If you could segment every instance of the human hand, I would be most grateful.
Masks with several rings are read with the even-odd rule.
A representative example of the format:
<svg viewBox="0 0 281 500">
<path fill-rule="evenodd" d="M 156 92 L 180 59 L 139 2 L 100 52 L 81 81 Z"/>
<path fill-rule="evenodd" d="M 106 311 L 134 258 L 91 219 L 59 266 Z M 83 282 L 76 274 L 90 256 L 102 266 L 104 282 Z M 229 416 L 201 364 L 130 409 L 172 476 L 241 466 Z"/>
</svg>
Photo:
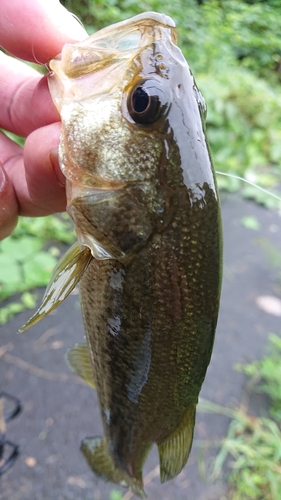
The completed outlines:
<svg viewBox="0 0 281 500">
<path fill-rule="evenodd" d="M 21 61 L 8 56 L 0 51 L 0 127 L 21 136 L 26 137 L 24 149 L 10 140 L 0 130 L 0 240 L 10 234 L 16 225 L 18 215 L 39 216 L 65 210 L 65 179 L 59 168 L 57 151 L 60 131 L 60 118 L 53 104 L 48 90 L 47 79 L 35 70 Z M 4 49 L 20 59 L 44 64 L 59 53 L 65 43 L 86 39 L 87 33 L 74 17 L 56 0 L 0 0 L 0 44 Z"/>
</svg>

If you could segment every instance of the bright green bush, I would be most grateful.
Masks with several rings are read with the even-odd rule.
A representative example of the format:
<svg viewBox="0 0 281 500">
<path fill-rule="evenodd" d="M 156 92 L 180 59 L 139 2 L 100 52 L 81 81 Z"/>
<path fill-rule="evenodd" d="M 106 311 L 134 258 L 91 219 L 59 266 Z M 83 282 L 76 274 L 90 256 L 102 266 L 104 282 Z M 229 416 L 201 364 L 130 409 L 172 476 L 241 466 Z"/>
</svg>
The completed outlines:
<svg viewBox="0 0 281 500">
<path fill-rule="evenodd" d="M 281 95 L 267 82 L 254 76 L 251 72 L 237 67 L 219 71 L 214 75 L 209 73 L 199 74 L 197 78 L 200 89 L 204 96 L 207 103 L 207 129 L 216 168 L 220 170 L 234 172 L 242 176 L 247 168 L 277 164 L 281 166 Z"/>
</svg>

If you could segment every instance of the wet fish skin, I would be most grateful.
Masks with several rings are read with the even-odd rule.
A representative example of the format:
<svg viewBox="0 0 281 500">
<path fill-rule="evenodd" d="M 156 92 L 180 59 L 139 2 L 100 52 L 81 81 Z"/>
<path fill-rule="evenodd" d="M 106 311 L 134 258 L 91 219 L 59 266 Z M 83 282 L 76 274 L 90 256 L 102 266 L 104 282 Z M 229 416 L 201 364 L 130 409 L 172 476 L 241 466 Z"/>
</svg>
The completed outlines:
<svg viewBox="0 0 281 500">
<path fill-rule="evenodd" d="M 218 295 L 215 286 L 217 278 L 212 257 L 206 258 L 206 239 L 215 243 L 214 234 L 211 228 L 201 239 L 193 240 L 194 250 L 187 261 L 185 244 L 176 250 L 174 238 L 183 237 L 190 249 L 190 239 L 194 237 L 192 227 L 200 226 L 199 212 L 205 224 L 212 226 L 215 211 L 210 211 L 210 203 L 215 208 L 214 196 L 210 191 L 206 197 L 206 211 L 210 213 L 207 221 L 205 211 L 195 205 L 191 211 L 186 205 L 180 206 L 179 220 L 187 219 L 192 229 L 186 232 L 179 226 L 178 235 L 173 229 L 157 235 L 128 265 L 112 260 L 103 261 L 92 259 L 80 282 L 81 303 L 87 334 L 92 355 L 95 381 L 98 391 L 106 435 L 113 455 L 120 467 L 140 479 L 143 460 L 152 443 L 161 444 L 171 436 L 195 407 L 199 393 L 211 355 L 218 303 Z M 181 470 L 174 471 L 173 465 L 181 451 L 176 447 L 171 458 L 171 471 L 161 470 L 162 480 L 172 477 Z M 179 470 L 185 464 L 180 463 Z"/>
<path fill-rule="evenodd" d="M 106 439 L 88 438 L 83 441 L 81 449 L 91 468 L 99 475 L 109 480 L 131 487 L 136 494 L 143 497 L 142 466 L 153 443 L 158 444 L 161 481 L 165 481 L 177 475 L 186 463 L 191 448 L 197 400 L 211 356 L 218 313 L 221 281 L 221 228 L 219 199 L 204 129 L 205 104 L 177 42 L 175 25 L 169 17 L 155 13 L 145 13 L 102 30 L 81 43 L 65 46 L 61 55 L 49 63 L 52 73 L 49 79 L 51 93 L 63 120 L 60 153 L 61 168 L 67 179 L 68 211 L 75 225 L 84 261 L 79 266 L 75 249 L 75 261 L 68 262 L 69 271 L 66 279 L 73 278 L 76 269 L 79 277 L 82 312 Z M 41 316 L 46 314 L 46 303 L 50 302 L 50 310 L 60 301 L 55 293 L 62 276 L 54 274 L 51 296 L 47 294 Z M 152 93 L 151 104 L 143 113 L 138 94 Z M 77 367 L 77 373 L 89 374 L 89 369 Z M 78 363 L 88 363 L 79 350 Z M 85 246 L 90 248 L 92 259 L 85 253 Z M 62 262 L 58 267 L 61 274 Z"/>
<path fill-rule="evenodd" d="M 85 156 L 92 158 L 86 165 L 86 171 L 108 183 L 108 192 L 96 202 L 91 195 L 71 197 L 68 210 L 80 233 L 86 233 L 97 239 L 113 259 L 92 259 L 81 279 L 80 286 L 82 312 L 93 365 L 94 379 L 97 387 L 107 446 L 117 468 L 142 484 L 142 466 L 152 444 L 156 442 L 159 448 L 161 480 L 165 481 L 180 472 L 188 457 L 192 440 L 196 403 L 211 355 L 219 302 L 221 245 L 219 201 L 202 122 L 203 102 L 181 53 L 171 40 L 172 26 L 164 27 L 150 21 L 155 39 L 146 42 L 123 70 L 118 66 L 113 71 L 115 88 L 106 95 L 106 107 L 100 96 L 93 100 L 95 119 L 87 122 L 87 143 Z M 123 102 L 139 80 L 155 79 L 168 102 L 168 112 L 151 124 L 142 126 L 133 123 Z M 71 121 L 71 137 L 80 129 L 87 115 L 75 127 Z M 93 469 L 100 474 L 94 454 L 88 461 Z M 114 473 L 105 465 L 103 475 L 112 478 Z M 159 59 L 165 67 L 163 75 L 159 69 Z M 91 137 L 95 138 L 98 148 L 93 147 Z M 132 31 L 133 19 L 126 29 Z M 64 168 L 68 176 L 68 162 Z"/>
</svg>

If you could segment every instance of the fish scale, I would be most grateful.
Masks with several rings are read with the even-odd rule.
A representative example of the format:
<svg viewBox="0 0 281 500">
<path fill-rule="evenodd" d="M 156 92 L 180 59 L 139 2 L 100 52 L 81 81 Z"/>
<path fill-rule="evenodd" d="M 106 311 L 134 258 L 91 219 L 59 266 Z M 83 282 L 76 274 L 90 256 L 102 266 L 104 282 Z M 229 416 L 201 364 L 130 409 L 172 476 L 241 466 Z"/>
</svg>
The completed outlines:
<svg viewBox="0 0 281 500">
<path fill-rule="evenodd" d="M 106 380 L 111 381 L 105 395 L 98 390 L 102 414 L 107 410 L 112 416 L 112 422 L 103 421 L 110 443 L 117 442 L 112 452 L 120 459 L 123 454 L 123 468 L 131 459 L 131 470 L 137 470 L 139 464 L 134 464 L 131 451 L 132 446 L 138 451 L 145 440 L 149 449 L 152 442 L 160 443 L 170 435 L 171 430 L 181 422 L 189 406 L 197 403 L 198 389 L 202 384 L 211 353 L 218 303 L 218 278 L 212 268 L 215 258 L 206 259 L 200 265 L 200 274 L 197 269 L 198 255 L 206 251 L 205 238 L 196 242 L 196 250 L 194 254 L 184 251 L 185 242 L 173 228 L 160 234 L 127 265 L 123 266 L 122 298 L 119 297 L 119 308 L 113 310 L 120 319 L 120 330 L 114 337 L 108 330 L 106 318 L 113 316 L 109 304 L 117 304 L 109 284 L 109 269 L 115 271 L 120 263 L 92 261 L 80 282 L 82 307 L 88 340 L 93 352 L 95 378 L 98 386 Z M 103 292 L 107 298 L 104 304 L 105 309 L 100 311 L 87 300 L 99 287 L 95 280 L 100 280 L 96 267 L 108 282 L 108 292 Z M 206 211 L 210 212 L 208 219 L 218 215 L 215 197 L 211 194 L 212 212 L 206 202 Z M 183 207 L 179 207 L 179 233 L 189 211 Z M 214 279 L 207 300 L 205 288 L 211 271 Z M 148 326 L 150 330 L 150 341 L 141 350 L 141 344 L 146 335 Z M 215 252 L 219 255 L 220 240 L 216 238 L 212 243 Z M 198 208 L 195 203 L 192 209 L 196 218 L 196 226 L 200 226 L 198 219 Z M 128 388 L 136 387 L 134 398 L 128 394 Z M 174 240 L 183 242 L 178 251 Z M 96 324 L 103 325 L 103 330 L 92 328 Z M 147 450 L 144 446 L 142 455 L 146 456 Z M 193 221 L 190 213 L 187 220 Z M 95 359 L 100 361 L 95 366 Z"/>
</svg>

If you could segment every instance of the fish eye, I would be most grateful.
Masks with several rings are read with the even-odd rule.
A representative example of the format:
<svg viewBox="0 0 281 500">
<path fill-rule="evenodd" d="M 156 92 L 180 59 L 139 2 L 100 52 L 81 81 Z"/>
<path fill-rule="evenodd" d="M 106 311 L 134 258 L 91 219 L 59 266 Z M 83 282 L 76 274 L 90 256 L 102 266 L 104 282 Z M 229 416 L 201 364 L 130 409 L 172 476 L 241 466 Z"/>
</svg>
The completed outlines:
<svg viewBox="0 0 281 500">
<path fill-rule="evenodd" d="M 148 125 L 154 123 L 161 117 L 166 114 L 170 106 L 170 101 L 167 90 L 159 81 L 151 79 L 149 80 L 141 80 L 132 88 L 128 96 L 127 101 L 128 112 L 135 123 L 139 124 Z"/>
</svg>

